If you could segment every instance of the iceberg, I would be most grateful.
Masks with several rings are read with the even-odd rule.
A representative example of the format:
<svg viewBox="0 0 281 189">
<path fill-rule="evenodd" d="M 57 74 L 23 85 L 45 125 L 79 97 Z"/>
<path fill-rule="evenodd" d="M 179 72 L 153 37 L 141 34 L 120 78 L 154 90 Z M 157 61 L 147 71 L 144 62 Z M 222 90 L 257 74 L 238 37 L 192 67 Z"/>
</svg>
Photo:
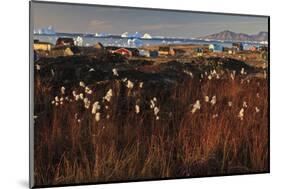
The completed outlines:
<svg viewBox="0 0 281 189">
<path fill-rule="evenodd" d="M 135 33 L 130 36 L 130 37 L 135 38 L 141 38 L 141 34 L 139 32 L 135 32 Z"/>
<path fill-rule="evenodd" d="M 129 32 L 123 32 L 125 33 L 121 34 L 121 37 L 127 38 L 129 34 L 127 33 Z"/>
<path fill-rule="evenodd" d="M 152 36 L 150 34 L 146 33 L 141 37 L 144 39 L 152 39 Z"/>
<path fill-rule="evenodd" d="M 138 47 L 143 45 L 143 44 L 142 40 L 138 39 L 139 38 L 136 38 L 132 39 L 128 39 L 127 44 L 128 42 L 128 46 L 133 47 Z"/>
<path fill-rule="evenodd" d="M 38 35 L 42 34 L 45 35 L 43 34 L 48 35 L 55 35 L 56 33 L 53 27 L 54 26 L 50 26 L 43 28 L 39 28 L 38 30 L 34 30 L 34 34 L 40 34 Z"/>
<path fill-rule="evenodd" d="M 121 34 L 121 37 L 124 38 L 140 38 L 143 36 L 138 32 L 133 33 L 135 34 L 130 34 L 127 32 L 125 32 Z"/>
<path fill-rule="evenodd" d="M 105 33 L 95 33 L 95 37 L 106 37 L 108 35 Z"/>
</svg>

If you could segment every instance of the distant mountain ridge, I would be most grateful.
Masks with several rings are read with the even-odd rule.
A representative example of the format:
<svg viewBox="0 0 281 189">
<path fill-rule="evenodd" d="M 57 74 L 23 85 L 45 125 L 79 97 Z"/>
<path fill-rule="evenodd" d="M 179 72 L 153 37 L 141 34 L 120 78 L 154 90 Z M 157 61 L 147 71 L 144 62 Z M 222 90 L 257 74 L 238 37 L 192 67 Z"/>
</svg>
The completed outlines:
<svg viewBox="0 0 281 189">
<path fill-rule="evenodd" d="M 214 34 L 201 37 L 199 38 L 202 39 L 218 40 L 222 40 L 239 41 L 257 41 L 259 42 L 264 41 L 268 41 L 268 32 L 263 32 L 265 31 L 260 32 L 257 34 L 251 35 L 243 33 L 237 33 L 227 30 Z"/>
</svg>

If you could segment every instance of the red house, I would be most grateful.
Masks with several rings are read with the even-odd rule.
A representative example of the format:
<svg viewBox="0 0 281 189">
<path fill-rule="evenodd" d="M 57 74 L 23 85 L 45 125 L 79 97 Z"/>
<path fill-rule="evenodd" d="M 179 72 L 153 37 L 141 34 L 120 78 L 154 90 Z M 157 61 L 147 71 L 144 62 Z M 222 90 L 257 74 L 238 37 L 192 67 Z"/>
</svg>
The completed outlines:
<svg viewBox="0 0 281 189">
<path fill-rule="evenodd" d="M 120 48 L 111 52 L 123 55 L 127 57 L 131 57 L 133 54 L 131 51 L 125 48 Z"/>
</svg>

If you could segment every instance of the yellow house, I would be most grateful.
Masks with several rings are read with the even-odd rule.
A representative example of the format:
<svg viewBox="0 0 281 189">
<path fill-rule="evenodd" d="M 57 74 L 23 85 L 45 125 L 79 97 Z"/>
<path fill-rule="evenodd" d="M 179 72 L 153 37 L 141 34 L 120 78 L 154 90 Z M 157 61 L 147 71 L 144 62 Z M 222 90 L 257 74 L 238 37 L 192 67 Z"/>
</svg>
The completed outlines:
<svg viewBox="0 0 281 189">
<path fill-rule="evenodd" d="M 33 46 L 34 50 L 37 50 L 50 51 L 52 47 L 52 44 L 47 42 L 40 42 L 39 40 L 35 40 Z"/>
<path fill-rule="evenodd" d="M 78 47 L 74 46 L 59 46 L 52 48 L 52 49 L 49 54 L 49 56 L 55 57 L 62 56 L 71 56 L 75 55 L 80 54 L 80 49 Z"/>
<path fill-rule="evenodd" d="M 174 49 L 168 46 L 161 46 L 160 48 L 159 46 L 158 54 L 161 56 L 174 56 L 175 54 L 175 53 Z"/>
</svg>

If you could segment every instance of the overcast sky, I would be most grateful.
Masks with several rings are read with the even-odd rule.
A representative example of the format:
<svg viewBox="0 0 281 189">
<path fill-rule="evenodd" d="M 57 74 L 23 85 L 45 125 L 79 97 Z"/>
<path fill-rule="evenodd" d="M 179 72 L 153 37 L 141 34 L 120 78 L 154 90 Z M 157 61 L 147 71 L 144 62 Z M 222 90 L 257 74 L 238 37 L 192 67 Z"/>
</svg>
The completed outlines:
<svg viewBox="0 0 281 189">
<path fill-rule="evenodd" d="M 154 36 L 185 37 L 187 38 L 203 36 L 223 31 L 224 30 L 229 30 L 240 33 L 255 34 L 261 31 L 267 31 L 268 27 L 267 17 L 257 17 L 224 15 L 201 13 L 166 11 L 137 9 L 119 8 L 92 6 L 86 6 L 76 5 L 58 4 L 36 3 L 33 2 L 34 18 L 34 29 L 45 27 L 50 25 L 54 27 L 57 32 L 67 32 L 98 33 L 102 32 L 114 34 L 120 34 L 124 32 L 133 33 L 137 31 L 143 33 L 148 33 Z"/>
</svg>

